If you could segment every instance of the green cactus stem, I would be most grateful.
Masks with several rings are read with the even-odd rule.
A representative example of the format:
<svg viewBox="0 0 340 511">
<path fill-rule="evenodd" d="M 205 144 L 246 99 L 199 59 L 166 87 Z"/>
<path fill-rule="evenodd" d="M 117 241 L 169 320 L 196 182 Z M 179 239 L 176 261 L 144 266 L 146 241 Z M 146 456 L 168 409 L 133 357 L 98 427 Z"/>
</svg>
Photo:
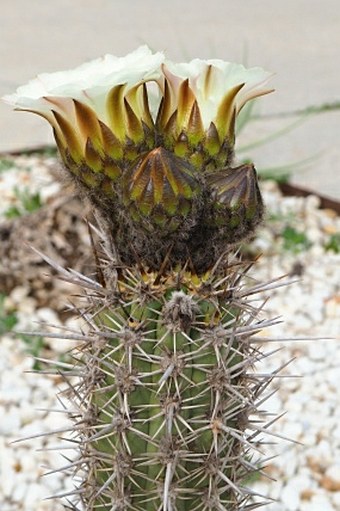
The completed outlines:
<svg viewBox="0 0 340 511">
<path fill-rule="evenodd" d="M 260 470 L 261 432 L 267 432 L 267 416 L 257 408 L 266 398 L 266 390 L 274 374 L 256 374 L 253 366 L 263 358 L 256 333 L 276 322 L 259 320 L 260 306 L 253 306 L 253 294 L 262 291 L 261 284 L 246 288 L 239 283 L 245 281 L 248 268 L 234 257 L 229 255 L 204 274 L 198 275 L 184 268 L 158 273 L 135 267 L 116 268 L 110 258 L 104 271 L 105 279 L 101 285 L 96 281 L 62 270 L 64 279 L 81 284 L 86 292 L 92 294 L 83 316 L 88 324 L 88 333 L 77 336 L 79 344 L 74 353 L 75 365 L 70 373 L 79 375 L 76 384 L 67 371 L 62 372 L 69 386 L 65 396 L 69 403 L 69 413 L 74 422 L 73 441 L 77 443 L 80 456 L 61 470 L 70 471 L 82 481 L 74 492 L 70 509 L 91 511 L 156 510 L 238 511 L 255 509 L 258 504 L 251 504 L 252 490 L 246 486 L 250 476 Z M 47 334 L 63 338 L 66 334 Z"/>
</svg>

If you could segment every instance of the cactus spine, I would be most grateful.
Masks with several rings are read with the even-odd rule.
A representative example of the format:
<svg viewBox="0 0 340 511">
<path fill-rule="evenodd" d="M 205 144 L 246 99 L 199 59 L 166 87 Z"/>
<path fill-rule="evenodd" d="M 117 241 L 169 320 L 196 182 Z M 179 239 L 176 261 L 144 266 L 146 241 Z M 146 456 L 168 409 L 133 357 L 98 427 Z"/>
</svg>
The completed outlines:
<svg viewBox="0 0 340 511">
<path fill-rule="evenodd" d="M 252 336 L 268 324 L 258 318 L 259 310 L 252 301 L 254 294 L 262 289 L 261 285 L 245 287 L 247 267 L 236 255 L 238 242 L 251 233 L 262 218 L 263 208 L 254 166 L 233 164 L 235 118 L 245 102 L 268 91 L 259 87 L 269 76 L 258 68 L 248 69 L 220 61 L 195 61 L 177 66 L 143 48 L 127 57 L 124 79 L 120 76 L 124 60 L 103 80 L 109 62 L 89 64 L 89 89 L 78 92 L 72 71 L 70 92 L 60 93 L 60 88 L 50 90 L 37 102 L 35 95 L 30 108 L 18 95 L 9 100 L 17 106 L 39 112 L 52 124 L 62 159 L 79 192 L 91 202 L 99 221 L 102 239 L 95 249 L 98 279 L 92 279 L 61 270 L 71 280 L 83 285 L 86 305 L 82 314 L 88 324 L 88 332 L 80 336 L 72 375 L 78 374 L 77 384 L 65 373 L 79 457 L 64 468 L 81 479 L 69 503 L 69 509 L 92 511 L 176 511 L 249 510 L 258 507 L 249 500 L 252 493 L 247 487 L 247 477 L 259 468 L 252 451 L 258 451 L 258 435 L 268 427 L 253 423 L 260 394 L 266 389 L 271 376 L 254 374 L 253 367 L 263 356 Z M 93 83 L 93 69 L 96 65 L 100 83 Z M 86 73 L 82 67 L 82 88 Z"/>
</svg>

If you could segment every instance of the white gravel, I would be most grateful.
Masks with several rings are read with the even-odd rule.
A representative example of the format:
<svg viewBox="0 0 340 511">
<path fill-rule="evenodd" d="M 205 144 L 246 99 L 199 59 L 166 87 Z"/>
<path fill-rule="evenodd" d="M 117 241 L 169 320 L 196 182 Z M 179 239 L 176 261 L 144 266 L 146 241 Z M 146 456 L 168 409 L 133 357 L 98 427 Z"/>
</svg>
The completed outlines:
<svg viewBox="0 0 340 511">
<path fill-rule="evenodd" d="M 274 344 L 284 348 L 268 361 L 268 368 L 282 364 L 290 358 L 295 358 L 285 371 L 284 375 L 296 375 L 296 378 L 279 379 L 272 385 L 279 390 L 266 404 L 266 409 L 276 412 L 287 411 L 286 415 L 272 427 L 273 431 L 297 441 L 302 445 L 279 441 L 267 451 L 278 456 L 268 464 L 266 471 L 276 482 L 260 480 L 253 487 L 261 493 L 267 494 L 278 501 L 266 507 L 269 511 L 340 511 L 340 473 L 339 466 L 340 444 L 340 390 L 339 381 L 340 359 L 340 254 L 323 250 L 331 234 L 340 233 L 340 219 L 331 211 L 317 209 L 319 204 L 318 198 L 311 196 L 306 199 L 292 197 L 282 198 L 274 185 L 266 184 L 264 194 L 269 214 L 279 216 L 280 220 L 261 229 L 255 244 L 266 252 L 254 270 L 257 278 L 264 279 L 276 275 L 288 273 L 300 266 L 302 274 L 295 283 L 272 292 L 266 311 L 271 315 L 281 315 L 285 322 L 268 329 L 267 336 L 282 338 L 320 337 L 320 340 L 278 342 Z M 289 225 L 304 233 L 313 244 L 309 249 L 296 253 L 284 250 L 282 237 L 275 240 L 275 233 L 284 226 L 289 218 Z"/>
<path fill-rule="evenodd" d="M 340 321 L 340 254 L 325 250 L 324 246 L 332 234 L 340 233 L 340 218 L 330 211 L 318 209 L 318 199 L 312 196 L 306 199 L 282 197 L 273 183 L 265 183 L 263 188 L 269 216 L 277 218 L 261 229 L 253 247 L 264 253 L 253 272 L 257 279 L 263 280 L 300 270 L 301 276 L 294 276 L 298 281 L 291 285 L 274 291 L 267 306 L 268 316 L 283 316 L 284 322 L 262 332 L 262 336 L 283 338 L 302 337 L 321 337 L 314 341 L 281 341 L 274 345 L 284 348 L 267 360 L 265 370 L 269 371 L 290 359 L 295 358 L 283 372 L 284 378 L 278 378 L 273 385 L 277 387 L 277 392 L 264 406 L 268 411 L 288 413 L 274 425 L 273 430 L 300 443 L 291 443 L 280 440 L 267 448 L 268 456 L 280 454 L 270 461 L 265 471 L 277 482 L 261 479 L 253 484 L 254 489 L 278 501 L 265 507 L 268 511 L 340 511 Z M 25 372 L 31 370 L 34 362 L 27 353 L 27 345 L 12 333 L 3 334 L 0 346 L 0 511 L 62 511 L 64 506 L 53 500 L 42 500 L 52 494 L 62 492 L 72 487 L 72 482 L 57 474 L 42 477 L 49 467 L 60 466 L 63 462 L 59 455 L 51 451 L 40 452 L 41 447 L 60 445 L 60 439 L 51 437 L 36 438 L 24 443 L 11 443 L 19 438 L 51 430 L 65 425 L 65 417 L 60 413 L 38 412 L 36 408 L 57 407 L 55 395 L 62 382 L 55 378 L 50 378 Z M 16 167 L 0 173 L 1 212 L 17 202 L 12 190 L 23 183 L 32 190 L 39 189 L 45 200 L 56 191 L 57 185 L 51 181 L 45 165 L 39 158 L 29 156 L 16 159 Z M 33 299 L 27 296 L 28 290 L 20 287 L 13 290 L 4 302 L 7 313 L 15 310 L 19 321 L 15 328 L 26 328 L 35 321 L 59 322 L 58 317 L 49 309 L 36 309 Z M 299 251 L 297 246 L 286 249 L 280 232 L 288 225 L 305 234 L 312 246 Z M 51 342 L 47 347 L 57 358 L 70 347 L 65 344 Z"/>
</svg>

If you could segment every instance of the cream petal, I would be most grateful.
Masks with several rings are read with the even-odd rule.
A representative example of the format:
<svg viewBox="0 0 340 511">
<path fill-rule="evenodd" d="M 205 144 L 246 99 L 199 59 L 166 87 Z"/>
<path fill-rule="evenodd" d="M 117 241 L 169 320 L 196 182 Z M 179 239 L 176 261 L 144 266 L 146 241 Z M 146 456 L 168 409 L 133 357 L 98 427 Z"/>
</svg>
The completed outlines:
<svg viewBox="0 0 340 511">
<path fill-rule="evenodd" d="M 184 80 L 189 79 L 190 86 L 196 97 L 205 129 L 209 127 L 211 122 L 214 121 L 219 109 L 221 103 L 227 95 L 228 91 L 239 85 L 244 84 L 244 86 L 234 99 L 237 113 L 247 101 L 265 93 L 271 91 L 263 86 L 271 78 L 271 74 L 258 67 L 247 69 L 243 65 L 224 61 L 217 59 L 203 60 L 199 59 L 195 59 L 187 63 L 176 63 L 166 60 L 163 66 L 164 70 L 164 74 L 170 82 L 173 90 L 177 90 L 177 95 L 179 92 L 179 84 Z"/>
<path fill-rule="evenodd" d="M 160 68 L 165 56 L 160 52 L 153 54 L 147 46 L 142 46 L 124 57 L 117 57 L 108 54 L 103 57 L 78 66 L 74 69 L 52 73 L 42 73 L 25 85 L 18 88 L 15 93 L 4 97 L 4 101 L 19 109 L 33 108 L 37 110 L 46 111 L 46 105 L 42 98 L 47 96 L 70 98 L 82 101 L 94 108 L 98 102 L 103 114 L 103 98 L 113 86 L 125 83 L 131 87 L 144 80 L 159 79 L 161 72 Z"/>
</svg>

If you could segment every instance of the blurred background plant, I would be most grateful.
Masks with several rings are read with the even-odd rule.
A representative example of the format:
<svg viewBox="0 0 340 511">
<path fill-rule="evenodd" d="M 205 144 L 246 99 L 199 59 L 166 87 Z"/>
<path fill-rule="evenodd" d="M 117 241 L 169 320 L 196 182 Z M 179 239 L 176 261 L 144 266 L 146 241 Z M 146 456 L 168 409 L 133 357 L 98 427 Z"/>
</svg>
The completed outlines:
<svg viewBox="0 0 340 511">
<path fill-rule="evenodd" d="M 300 110 L 290 111 L 274 114 L 261 114 L 259 101 L 255 100 L 245 105 L 239 116 L 238 115 L 236 130 L 236 154 L 242 162 L 257 161 L 251 156 L 253 150 L 271 143 L 284 136 L 290 133 L 315 116 L 340 109 L 340 102 L 327 103 L 311 106 Z M 318 152 L 297 161 L 293 161 L 278 165 L 272 164 L 268 161 L 268 166 L 256 168 L 262 179 L 270 179 L 280 183 L 289 181 L 292 173 L 301 170 L 308 170 L 308 166 L 318 158 L 321 164 L 323 152 Z M 254 121 L 276 119 L 284 121 L 280 127 L 268 135 L 261 137 L 256 137 L 253 133 Z M 243 134 L 247 132 L 247 142 L 243 142 Z"/>
</svg>

